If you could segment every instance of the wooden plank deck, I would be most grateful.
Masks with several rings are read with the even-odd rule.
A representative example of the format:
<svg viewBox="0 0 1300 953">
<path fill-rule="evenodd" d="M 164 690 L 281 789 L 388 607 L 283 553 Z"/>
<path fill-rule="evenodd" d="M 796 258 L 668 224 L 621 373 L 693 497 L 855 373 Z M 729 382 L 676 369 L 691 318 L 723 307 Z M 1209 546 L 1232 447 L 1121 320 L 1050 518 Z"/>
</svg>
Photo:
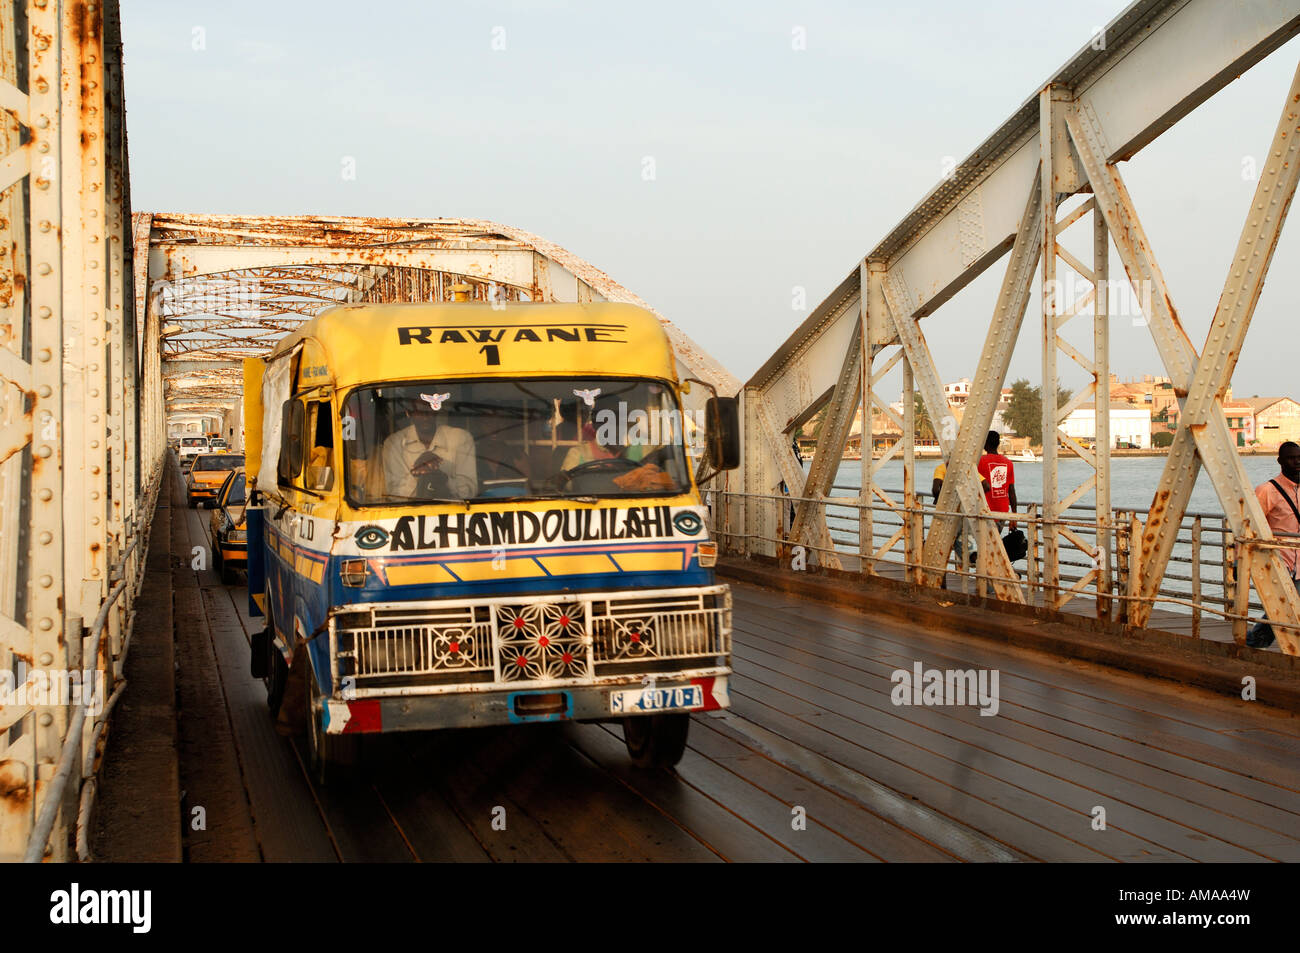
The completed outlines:
<svg viewBox="0 0 1300 953">
<path fill-rule="evenodd" d="M 1286 756 L 1300 734 L 1297 719 L 1251 702 L 1226 700 L 1202 691 L 1073 661 L 932 632 L 747 586 L 736 586 L 736 680 L 733 712 L 818 751 L 1028 855 L 1044 859 L 1085 859 L 1091 852 L 1115 860 L 1289 860 L 1300 857 L 1300 766 Z M 975 707 L 898 707 L 890 699 L 892 671 L 910 670 L 917 660 L 927 669 L 997 669 L 1001 701 L 996 717 L 982 717 Z M 1092 810 L 1106 808 L 1107 831 L 1092 830 Z"/>
<path fill-rule="evenodd" d="M 1191 688 L 1012 646 L 914 626 L 734 581 L 733 708 L 694 717 L 687 754 L 674 772 L 640 770 L 629 764 L 618 725 L 557 724 L 398 735 L 380 738 L 367 773 L 355 784 L 320 788 L 303 771 L 304 744 L 279 736 L 267 714 L 263 686 L 247 674 L 249 637 L 262 623 L 248 615 L 244 588 L 222 586 L 213 571 L 188 569 L 192 547 L 207 544 L 207 511 L 188 510 L 172 495 L 172 574 L 163 574 L 184 625 L 178 682 L 200 700 L 181 709 L 179 735 L 208 741 L 179 750 L 189 804 L 201 804 L 248 849 L 222 850 L 223 838 L 183 833 L 189 859 L 339 860 L 578 861 L 1255 861 L 1300 860 L 1300 720 L 1285 712 Z M 998 674 L 998 711 L 990 718 L 971 706 L 897 706 L 891 699 L 893 673 L 919 663 L 926 669 L 984 669 Z M 129 803 L 131 792 L 110 792 L 104 803 Z M 1106 829 L 1093 829 L 1094 808 L 1105 808 Z"/>
</svg>

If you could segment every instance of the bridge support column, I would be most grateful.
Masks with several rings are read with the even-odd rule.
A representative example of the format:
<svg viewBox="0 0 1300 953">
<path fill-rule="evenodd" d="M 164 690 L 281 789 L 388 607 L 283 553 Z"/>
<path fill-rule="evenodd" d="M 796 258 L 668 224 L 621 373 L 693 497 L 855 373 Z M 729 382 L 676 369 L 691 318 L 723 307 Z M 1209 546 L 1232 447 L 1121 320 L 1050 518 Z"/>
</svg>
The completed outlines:
<svg viewBox="0 0 1300 953">
<path fill-rule="evenodd" d="M 1040 147 L 1042 155 L 1043 246 L 1042 271 L 1043 329 L 1042 349 L 1043 553 L 1044 603 L 1057 610 L 1094 582 L 1099 613 L 1105 611 L 1110 573 L 1104 537 L 1110 522 L 1109 477 L 1109 385 L 1107 283 L 1109 246 L 1105 224 L 1090 198 L 1058 220 L 1059 199 L 1079 192 L 1086 179 L 1073 155 L 1065 123 L 1065 110 L 1073 100 L 1068 88 L 1051 85 L 1040 93 Z M 1059 235 L 1091 212 L 1094 224 L 1090 267 L 1060 244 Z M 1089 397 L 1094 398 L 1094 450 L 1088 450 L 1062 429 L 1066 419 Z M 1063 352 L 1090 376 L 1091 380 L 1064 404 L 1059 404 L 1058 352 Z M 1063 326 L 1091 306 L 1093 310 L 1092 353 L 1090 357 L 1062 337 Z M 1059 482 L 1059 459 L 1062 448 L 1087 463 L 1094 472 L 1062 497 Z M 1069 508 L 1091 490 L 1096 498 L 1093 536 L 1090 542 L 1083 530 L 1058 523 L 1069 515 Z M 1077 581 L 1061 578 L 1061 548 L 1063 541 L 1092 562 Z M 1066 284 L 1058 279 L 1058 266 L 1062 261 L 1087 289 L 1082 295 L 1073 293 L 1074 280 Z"/>
</svg>

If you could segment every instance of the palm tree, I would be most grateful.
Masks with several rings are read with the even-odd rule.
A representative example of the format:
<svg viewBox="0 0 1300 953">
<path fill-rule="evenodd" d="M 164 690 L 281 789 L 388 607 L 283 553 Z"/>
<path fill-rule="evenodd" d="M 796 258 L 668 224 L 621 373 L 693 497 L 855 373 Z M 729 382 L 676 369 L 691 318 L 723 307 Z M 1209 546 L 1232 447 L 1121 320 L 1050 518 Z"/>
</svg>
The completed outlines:
<svg viewBox="0 0 1300 953">
<path fill-rule="evenodd" d="M 914 391 L 914 415 L 915 435 L 916 439 L 925 440 L 935 440 L 936 432 L 920 393 Z"/>
</svg>

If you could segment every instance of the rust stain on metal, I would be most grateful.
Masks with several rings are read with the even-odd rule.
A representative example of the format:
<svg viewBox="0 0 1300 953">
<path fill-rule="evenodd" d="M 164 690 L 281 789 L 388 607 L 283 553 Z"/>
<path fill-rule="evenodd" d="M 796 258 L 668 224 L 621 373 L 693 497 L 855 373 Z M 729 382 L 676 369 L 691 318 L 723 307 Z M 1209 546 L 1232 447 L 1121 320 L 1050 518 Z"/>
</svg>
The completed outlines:
<svg viewBox="0 0 1300 953">
<path fill-rule="evenodd" d="M 133 213 L 137 296 L 148 286 L 149 307 L 157 310 L 165 333 L 160 347 L 164 368 L 171 362 L 230 361 L 265 351 L 328 306 L 358 302 L 447 301 L 452 282 L 468 282 L 471 300 L 488 301 L 492 291 L 509 302 L 549 297 L 545 270 L 532 257 L 521 266 L 521 251 L 563 268 L 591 293 L 593 299 L 648 305 L 588 263 L 530 233 L 485 220 L 307 216 L 250 216 Z M 186 408 L 201 410 L 239 398 L 243 379 L 237 371 L 195 368 L 165 376 L 164 399 L 168 413 Z M 678 355 L 695 375 L 715 383 L 724 394 L 737 391 L 740 383 L 669 321 L 658 315 Z M 234 248 L 298 252 L 291 264 L 243 266 L 222 251 Z M 434 252 L 471 252 L 473 257 L 440 262 Z M 210 254 L 223 258 L 217 271 Z M 165 295 L 155 284 L 167 281 Z"/>
<path fill-rule="evenodd" d="M 23 765 L 18 761 L 10 759 L 0 762 L 0 802 L 11 808 L 24 808 L 30 800 L 30 787 L 26 779 Z"/>
</svg>

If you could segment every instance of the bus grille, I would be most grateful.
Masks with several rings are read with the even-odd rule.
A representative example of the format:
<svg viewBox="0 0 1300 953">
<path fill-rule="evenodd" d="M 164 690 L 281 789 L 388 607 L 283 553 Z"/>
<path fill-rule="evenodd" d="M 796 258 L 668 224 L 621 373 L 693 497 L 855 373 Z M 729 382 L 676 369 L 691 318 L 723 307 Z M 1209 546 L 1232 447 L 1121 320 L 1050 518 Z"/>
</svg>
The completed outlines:
<svg viewBox="0 0 1300 953">
<path fill-rule="evenodd" d="M 482 599 L 468 605 L 397 608 L 350 607 L 333 616 L 339 674 L 363 680 L 396 676 L 436 676 L 431 683 L 485 682 L 514 685 L 529 683 L 590 683 L 595 677 L 639 670 L 664 671 L 687 667 L 684 661 L 717 660 L 724 665 L 730 652 L 731 603 L 729 590 L 656 595 L 640 594 L 605 598 L 545 597 L 532 601 Z"/>
</svg>

